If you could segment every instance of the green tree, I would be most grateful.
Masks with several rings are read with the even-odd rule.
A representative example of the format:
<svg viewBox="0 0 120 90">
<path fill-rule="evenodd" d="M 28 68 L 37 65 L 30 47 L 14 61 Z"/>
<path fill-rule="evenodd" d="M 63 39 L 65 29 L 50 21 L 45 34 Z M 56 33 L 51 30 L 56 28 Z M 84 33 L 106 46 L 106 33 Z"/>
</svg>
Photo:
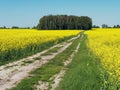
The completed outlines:
<svg viewBox="0 0 120 90">
<path fill-rule="evenodd" d="M 92 19 L 87 16 L 81 16 L 81 17 L 70 15 L 72 16 L 62 15 L 47 15 L 49 16 L 45 16 L 40 19 L 38 25 L 37 24 L 37 29 L 41 29 L 46 30 L 46 29 L 51 30 L 51 29 L 56 30 L 67 29 L 71 30 L 72 29 L 79 29 L 88 30 L 92 28 Z"/>
<path fill-rule="evenodd" d="M 108 28 L 108 25 L 104 24 L 102 24 L 102 28 Z"/>
</svg>

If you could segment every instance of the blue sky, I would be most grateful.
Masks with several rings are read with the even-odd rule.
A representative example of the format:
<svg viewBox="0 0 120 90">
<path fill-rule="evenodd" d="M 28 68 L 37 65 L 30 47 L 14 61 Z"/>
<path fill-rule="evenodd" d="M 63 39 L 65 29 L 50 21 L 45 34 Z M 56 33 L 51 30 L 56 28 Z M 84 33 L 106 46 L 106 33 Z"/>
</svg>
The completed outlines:
<svg viewBox="0 0 120 90">
<path fill-rule="evenodd" d="M 54 14 L 52 15 L 61 14 L 73 15 L 82 16 L 88 16 L 92 18 L 93 20 L 93 24 L 99 25 L 100 26 L 103 24 L 113 25 L 116 24 L 120 24 L 120 10 L 119 12 L 120 6 L 120 0 L 0 0 L 0 26 L 4 26 L 4 25 L 8 27 L 15 26 L 26 27 L 24 26 L 30 27 L 34 26 L 38 24 L 40 18 L 45 15 Z"/>
</svg>

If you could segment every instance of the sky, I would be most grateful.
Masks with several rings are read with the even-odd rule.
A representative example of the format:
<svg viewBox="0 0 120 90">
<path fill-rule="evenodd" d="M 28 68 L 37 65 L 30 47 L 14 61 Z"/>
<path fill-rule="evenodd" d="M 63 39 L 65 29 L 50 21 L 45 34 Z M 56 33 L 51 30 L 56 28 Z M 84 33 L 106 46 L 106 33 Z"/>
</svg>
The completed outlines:
<svg viewBox="0 0 120 90">
<path fill-rule="evenodd" d="M 62 15 L 66 14 L 69 15 L 84 16 L 88 16 L 92 18 L 93 22 L 94 25 L 98 25 L 101 26 L 102 24 L 106 24 L 110 26 L 117 25 L 115 24 L 120 24 L 120 0 L 0 0 L 0 27 L 2 26 L 13 27 L 11 26 L 28 27 L 32 27 L 37 25 L 40 19 L 41 18 L 45 15 Z"/>
</svg>

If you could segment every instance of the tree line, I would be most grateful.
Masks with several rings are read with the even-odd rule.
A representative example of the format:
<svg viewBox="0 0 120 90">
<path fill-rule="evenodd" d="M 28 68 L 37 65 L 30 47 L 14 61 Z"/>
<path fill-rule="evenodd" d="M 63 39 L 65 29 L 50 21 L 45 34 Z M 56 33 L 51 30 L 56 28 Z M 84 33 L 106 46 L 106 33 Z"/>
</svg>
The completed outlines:
<svg viewBox="0 0 120 90">
<path fill-rule="evenodd" d="M 0 29 L 37 29 L 37 26 L 29 27 L 23 27 L 13 26 L 11 27 L 1 26 Z M 106 24 L 102 24 L 101 27 L 97 25 L 93 25 L 92 28 L 120 28 L 120 25 L 117 25 L 109 26 Z"/>
<path fill-rule="evenodd" d="M 120 25 L 118 25 L 108 26 L 107 24 L 103 24 L 102 23 L 101 28 L 120 28 Z M 100 28 L 100 26 L 94 25 L 93 24 L 92 28 Z"/>
<path fill-rule="evenodd" d="M 13 26 L 11 27 L 1 26 L 0 29 L 36 29 L 36 26 L 32 27 L 33 28 L 29 27 L 25 27 Z"/>
<path fill-rule="evenodd" d="M 46 15 L 48 16 L 43 16 L 39 21 L 38 25 L 31 27 L 23 27 L 15 26 L 9 27 L 3 26 L 1 27 L 0 25 L 0 29 L 31 29 L 46 30 L 65 30 L 63 29 L 68 30 L 66 29 L 71 30 L 77 30 L 81 29 L 84 30 L 88 30 L 94 28 L 120 28 L 120 25 L 109 26 L 106 24 L 102 24 L 101 27 L 97 25 L 93 25 L 92 27 L 92 19 L 90 17 L 86 16 L 79 16 L 69 15 L 71 16 L 65 15 Z"/>
<path fill-rule="evenodd" d="M 42 17 L 39 21 L 39 24 L 37 25 L 37 29 L 48 30 L 65 30 L 63 29 L 68 30 L 66 29 L 71 30 L 75 30 L 78 29 L 76 30 L 80 29 L 84 30 L 88 30 L 92 28 L 92 19 L 90 17 L 86 16 L 82 16 L 78 17 L 80 16 L 76 16 L 70 15 L 72 16 L 64 15 L 50 15 Z"/>
</svg>

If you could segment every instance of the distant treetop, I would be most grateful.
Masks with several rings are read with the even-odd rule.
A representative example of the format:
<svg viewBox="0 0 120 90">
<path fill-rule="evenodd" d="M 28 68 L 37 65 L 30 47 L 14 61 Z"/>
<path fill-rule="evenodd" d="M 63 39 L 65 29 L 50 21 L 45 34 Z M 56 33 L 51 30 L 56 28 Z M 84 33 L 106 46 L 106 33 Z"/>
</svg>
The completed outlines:
<svg viewBox="0 0 120 90">
<path fill-rule="evenodd" d="M 80 29 L 85 30 L 90 30 L 92 27 L 92 19 L 90 17 L 86 16 L 82 16 L 78 17 L 80 16 L 76 16 L 70 15 L 71 16 L 63 15 L 47 15 L 49 16 L 45 16 L 41 18 L 38 25 L 37 24 L 37 29 L 50 30 L 68 30 L 66 29 L 71 30 L 76 30 Z"/>
</svg>

